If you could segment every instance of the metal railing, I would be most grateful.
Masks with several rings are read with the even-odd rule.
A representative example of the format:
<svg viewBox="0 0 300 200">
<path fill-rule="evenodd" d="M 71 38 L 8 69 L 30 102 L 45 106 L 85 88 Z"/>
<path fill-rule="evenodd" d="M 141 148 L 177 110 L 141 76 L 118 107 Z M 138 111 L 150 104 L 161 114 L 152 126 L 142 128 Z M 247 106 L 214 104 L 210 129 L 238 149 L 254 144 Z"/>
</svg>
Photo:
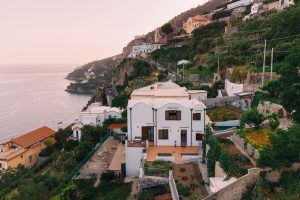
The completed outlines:
<svg viewBox="0 0 300 200">
<path fill-rule="evenodd" d="M 76 177 L 77 175 L 78 177 L 79 171 L 86 163 L 97 151 L 103 144 L 109 136 L 109 133 L 106 133 L 106 134 L 100 141 L 93 149 L 74 169 L 69 173 L 69 175 L 72 179 Z"/>
</svg>

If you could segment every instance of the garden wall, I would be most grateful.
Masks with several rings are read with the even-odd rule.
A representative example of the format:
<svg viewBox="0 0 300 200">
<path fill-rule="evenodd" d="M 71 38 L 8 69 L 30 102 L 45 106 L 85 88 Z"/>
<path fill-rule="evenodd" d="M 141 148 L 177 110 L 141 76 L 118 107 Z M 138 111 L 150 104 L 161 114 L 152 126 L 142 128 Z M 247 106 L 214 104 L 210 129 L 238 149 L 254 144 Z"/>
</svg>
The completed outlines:
<svg viewBox="0 0 300 200">
<path fill-rule="evenodd" d="M 240 120 L 227 120 L 229 121 L 215 122 L 214 121 L 214 126 L 222 126 L 229 127 L 240 126 Z"/>
<path fill-rule="evenodd" d="M 202 100 L 202 101 L 207 108 L 212 108 L 219 107 L 223 106 L 230 105 L 234 102 L 240 99 L 238 96 L 229 96 L 231 97 L 227 97 L 211 98 L 206 100 Z"/>
<path fill-rule="evenodd" d="M 240 200 L 243 192 L 246 189 L 247 185 L 252 183 L 256 182 L 257 179 L 260 173 L 261 169 L 257 168 L 253 168 L 248 170 L 248 174 L 247 174 L 240 178 L 236 181 L 222 189 L 217 192 L 206 197 L 205 200 Z"/>
<path fill-rule="evenodd" d="M 217 161 L 215 164 L 215 177 L 218 177 L 225 178 L 227 175 L 224 171 L 220 165 L 221 164 Z"/>
<path fill-rule="evenodd" d="M 245 151 L 248 155 L 249 156 L 255 159 L 256 161 L 260 156 L 259 151 L 251 146 L 248 142 L 247 144 L 244 139 L 234 133 L 232 136 L 232 140 L 234 140 L 241 148 L 245 150 Z"/>
</svg>

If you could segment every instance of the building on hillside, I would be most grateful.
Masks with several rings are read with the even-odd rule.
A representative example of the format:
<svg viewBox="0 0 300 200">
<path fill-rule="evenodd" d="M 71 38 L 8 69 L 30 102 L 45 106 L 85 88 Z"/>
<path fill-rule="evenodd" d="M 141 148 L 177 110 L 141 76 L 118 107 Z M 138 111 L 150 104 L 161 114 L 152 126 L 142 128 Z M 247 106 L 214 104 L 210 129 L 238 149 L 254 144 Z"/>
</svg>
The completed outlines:
<svg viewBox="0 0 300 200">
<path fill-rule="evenodd" d="M 129 55 L 128 56 L 128 57 L 133 58 L 135 58 L 143 54 L 143 53 L 148 54 L 154 52 L 154 51 L 159 49 L 161 48 L 163 44 L 157 43 L 144 43 L 140 45 L 133 46 L 131 51 Z"/>
<path fill-rule="evenodd" d="M 288 7 L 295 4 L 294 1 L 295 0 L 277 0 L 280 2 L 278 2 L 280 9 L 282 9 L 286 7 Z"/>
<path fill-rule="evenodd" d="M 187 34 L 191 34 L 193 31 L 194 30 L 202 26 L 204 26 L 210 23 L 211 23 L 210 19 L 205 16 L 197 15 L 195 16 L 187 18 L 189 19 L 184 23 L 183 24 L 183 28 Z"/>
<path fill-rule="evenodd" d="M 73 139 L 75 139 L 80 140 L 81 136 L 81 129 L 84 125 L 101 126 L 102 126 L 104 121 L 109 118 L 118 119 L 122 118 L 122 110 L 119 110 L 121 109 L 115 107 L 101 106 L 101 103 L 93 103 L 84 111 L 80 112 L 78 122 L 74 125 L 72 126 L 73 134 Z"/>
<path fill-rule="evenodd" d="M 274 10 L 275 10 L 279 11 L 284 9 L 285 8 L 295 4 L 294 1 L 295 0 L 280 0 L 267 4 L 263 4 L 263 2 L 257 2 L 252 5 L 251 9 L 251 13 L 247 15 L 243 18 L 244 21 L 250 19 L 259 15 L 259 14 Z"/>
<path fill-rule="evenodd" d="M 133 91 L 130 98 L 127 109 L 128 139 L 126 149 L 126 171 L 129 176 L 137 175 L 140 164 L 141 154 L 147 146 L 147 161 L 152 161 L 158 159 L 166 159 L 178 163 L 185 159 L 199 156 L 199 146 L 204 137 L 205 127 L 205 106 L 200 100 L 207 98 L 206 91 L 191 91 L 170 81 L 165 82 L 159 82 Z M 135 161 L 131 161 L 132 151 L 134 151 L 137 158 Z M 170 156 L 160 157 L 167 154 Z"/>
<path fill-rule="evenodd" d="M 240 7 L 244 7 L 250 5 L 254 3 L 254 0 L 238 0 L 240 1 L 236 1 L 227 5 L 227 10 L 230 10 L 235 9 Z"/>
<path fill-rule="evenodd" d="M 0 170 L 11 168 L 14 169 L 19 165 L 23 165 L 27 167 L 31 167 L 32 166 L 39 161 L 39 154 L 45 147 L 46 149 L 45 141 L 49 141 L 51 143 L 55 143 L 54 135 L 55 131 L 45 126 L 42 127 L 7 141 L 0 144 Z"/>
<path fill-rule="evenodd" d="M 254 3 L 251 7 L 251 13 L 249 14 L 253 15 L 259 13 L 259 10 L 263 7 L 263 3 L 261 2 L 257 3 Z"/>
<path fill-rule="evenodd" d="M 230 104 L 241 108 L 250 108 L 251 104 L 254 94 L 254 92 L 250 91 L 247 90 L 244 84 L 239 84 L 230 82 L 227 78 L 225 81 L 225 88 L 223 89 L 218 90 L 218 94 L 217 98 L 230 97 L 237 97 L 239 98 L 235 101 Z"/>
<path fill-rule="evenodd" d="M 108 127 L 108 128 L 110 131 L 110 135 L 124 135 L 127 133 L 123 131 L 122 132 L 122 128 L 128 127 L 127 126 L 127 124 L 121 123 L 113 123 L 115 124 L 110 124 Z"/>
<path fill-rule="evenodd" d="M 162 33 L 161 35 L 161 31 L 160 28 L 156 28 L 155 32 L 154 41 L 154 42 L 159 44 L 164 43 Z"/>
</svg>

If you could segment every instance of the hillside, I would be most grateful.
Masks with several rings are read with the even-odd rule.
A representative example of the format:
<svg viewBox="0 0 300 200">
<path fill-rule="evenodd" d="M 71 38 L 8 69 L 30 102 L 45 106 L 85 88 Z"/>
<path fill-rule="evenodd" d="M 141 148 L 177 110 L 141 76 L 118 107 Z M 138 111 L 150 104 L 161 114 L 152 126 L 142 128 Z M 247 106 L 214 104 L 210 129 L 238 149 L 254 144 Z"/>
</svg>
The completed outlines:
<svg viewBox="0 0 300 200">
<path fill-rule="evenodd" d="M 185 21 L 191 16 L 200 15 L 211 11 L 222 5 L 224 3 L 228 1 L 226 0 L 210 0 L 210 1 L 184 12 L 176 16 L 172 19 L 169 21 L 176 33 L 182 29 L 183 23 Z M 145 38 L 141 39 L 136 39 L 129 42 L 127 46 L 123 48 L 123 54 L 124 56 L 128 55 L 130 50 L 132 46 L 143 43 L 143 42 L 147 43 L 151 43 L 154 42 L 154 36 L 155 32 L 154 30 L 145 35 Z"/>
<path fill-rule="evenodd" d="M 67 77 L 65 77 L 69 80 L 81 81 L 85 80 L 85 73 L 88 72 L 89 69 L 93 69 L 90 71 L 93 72 L 97 75 L 103 74 L 104 75 L 111 75 L 111 73 L 114 69 L 116 65 L 120 62 L 121 58 L 121 55 L 118 55 L 111 57 L 100 60 L 94 61 L 86 64 L 82 66 L 76 68 L 73 72 L 69 73 Z"/>
</svg>

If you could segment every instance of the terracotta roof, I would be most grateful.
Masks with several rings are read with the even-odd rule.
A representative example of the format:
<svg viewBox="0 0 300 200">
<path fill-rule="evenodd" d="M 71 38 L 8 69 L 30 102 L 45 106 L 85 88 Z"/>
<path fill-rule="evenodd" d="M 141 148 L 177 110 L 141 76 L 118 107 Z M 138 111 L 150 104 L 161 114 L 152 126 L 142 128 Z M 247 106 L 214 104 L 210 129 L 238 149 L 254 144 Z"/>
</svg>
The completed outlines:
<svg viewBox="0 0 300 200">
<path fill-rule="evenodd" d="M 30 132 L 20 136 L 13 139 L 12 140 L 13 143 L 17 143 L 16 144 L 25 148 L 44 140 L 45 139 L 55 134 L 55 131 L 45 126 L 40 128 L 39 128 Z"/>
<path fill-rule="evenodd" d="M 110 124 L 108 127 L 108 129 L 115 129 L 122 128 L 127 126 L 127 124 Z"/>
</svg>

